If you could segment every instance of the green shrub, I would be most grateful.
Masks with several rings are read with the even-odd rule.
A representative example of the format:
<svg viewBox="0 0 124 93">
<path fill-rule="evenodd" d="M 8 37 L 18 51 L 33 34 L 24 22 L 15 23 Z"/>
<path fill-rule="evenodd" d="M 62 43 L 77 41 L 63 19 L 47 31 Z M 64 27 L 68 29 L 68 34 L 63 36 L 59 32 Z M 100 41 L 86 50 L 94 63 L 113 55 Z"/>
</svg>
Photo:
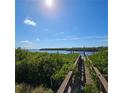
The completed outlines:
<svg viewBox="0 0 124 93">
<path fill-rule="evenodd" d="M 68 71 L 73 69 L 73 65 L 75 61 L 79 54 L 53 54 L 37 52 L 29 52 L 25 50 L 17 49 L 16 50 L 16 55 L 17 59 L 15 64 L 16 68 L 15 73 L 16 83 L 21 83 L 23 82 L 32 86 L 32 87 L 36 87 L 42 84 L 45 87 L 50 88 L 54 90 L 55 90 L 59 87 L 61 83 L 64 79 L 65 75 L 69 72 Z"/>
<path fill-rule="evenodd" d="M 98 93 L 97 89 L 91 84 L 89 85 L 85 85 L 83 93 Z"/>
<path fill-rule="evenodd" d="M 107 81 L 108 79 L 108 50 L 107 49 L 103 49 L 98 52 L 90 56 L 89 56 L 92 61 L 92 63 L 95 67 L 96 66 L 106 79 Z"/>
</svg>

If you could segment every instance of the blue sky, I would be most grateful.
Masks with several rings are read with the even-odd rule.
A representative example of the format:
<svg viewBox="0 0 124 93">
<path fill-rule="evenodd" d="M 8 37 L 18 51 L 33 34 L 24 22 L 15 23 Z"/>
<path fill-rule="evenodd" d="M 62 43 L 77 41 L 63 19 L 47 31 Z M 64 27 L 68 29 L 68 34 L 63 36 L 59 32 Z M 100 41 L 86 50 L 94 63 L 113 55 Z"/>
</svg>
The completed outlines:
<svg viewBox="0 0 124 93">
<path fill-rule="evenodd" d="M 46 48 L 67 47 L 81 47 L 86 46 L 90 47 L 99 46 L 107 46 L 108 42 L 108 38 L 107 40 L 108 34 L 108 1 L 106 0 L 16 0 L 16 41 L 15 39 L 16 45 L 16 49 L 17 47 L 32 48 Z"/>
</svg>

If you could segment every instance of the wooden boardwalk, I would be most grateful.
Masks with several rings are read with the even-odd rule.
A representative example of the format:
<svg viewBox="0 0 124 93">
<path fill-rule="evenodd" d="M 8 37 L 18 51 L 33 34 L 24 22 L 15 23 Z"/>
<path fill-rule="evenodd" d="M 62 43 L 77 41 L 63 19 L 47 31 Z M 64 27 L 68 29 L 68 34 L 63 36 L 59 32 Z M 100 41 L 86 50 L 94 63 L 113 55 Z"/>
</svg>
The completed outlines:
<svg viewBox="0 0 124 93">
<path fill-rule="evenodd" d="M 57 92 L 58 93 L 83 93 L 83 88 L 86 82 L 87 83 L 91 83 L 93 82 L 91 78 L 90 73 L 88 69 L 84 63 L 84 61 L 88 60 L 88 61 L 91 65 L 90 69 L 91 68 L 92 68 L 94 72 L 95 72 L 99 82 L 99 92 L 102 93 L 100 92 L 104 93 L 108 93 L 108 84 L 107 82 L 98 69 L 94 66 L 93 65 L 91 60 L 86 55 L 82 58 L 80 54 L 76 60 L 74 64 L 74 69 L 78 69 L 79 78 L 80 79 L 75 82 L 74 73 L 74 71 L 69 71 L 67 75 L 66 74 L 65 78 L 59 88 Z M 75 92 L 73 91 L 78 90 Z M 76 87 L 78 88 L 73 88 Z"/>
<path fill-rule="evenodd" d="M 77 93 L 82 93 L 84 81 L 84 75 L 83 77 L 84 73 L 83 68 L 84 70 L 83 65 L 83 61 L 81 57 L 81 54 L 76 60 L 74 64 L 74 68 L 77 69 L 78 69 L 79 75 L 79 80 L 74 81 L 76 80 L 74 79 L 73 75 L 74 77 L 74 72 L 73 71 L 69 71 L 61 85 L 58 90 L 57 93 L 74 93 L 72 92 Z"/>
</svg>

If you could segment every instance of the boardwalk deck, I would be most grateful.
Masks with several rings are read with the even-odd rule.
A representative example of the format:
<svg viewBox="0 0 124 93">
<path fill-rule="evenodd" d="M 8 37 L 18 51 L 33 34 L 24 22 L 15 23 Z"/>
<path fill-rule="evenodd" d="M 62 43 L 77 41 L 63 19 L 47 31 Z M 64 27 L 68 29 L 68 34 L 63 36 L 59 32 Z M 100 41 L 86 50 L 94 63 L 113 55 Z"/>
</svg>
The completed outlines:
<svg viewBox="0 0 124 93">
<path fill-rule="evenodd" d="M 76 93 L 82 93 L 83 87 L 85 82 L 87 83 L 91 83 L 93 82 L 90 76 L 90 74 L 87 68 L 86 69 L 86 65 L 85 67 L 83 62 L 85 62 L 83 61 L 87 59 L 90 63 L 91 64 L 90 68 L 92 68 L 96 74 L 96 75 L 98 78 L 100 86 L 100 92 L 103 91 L 105 91 L 101 93 L 108 93 L 108 84 L 107 82 L 100 72 L 97 68 L 93 66 L 92 61 L 87 57 L 89 56 L 84 56 L 87 58 L 81 58 L 81 54 L 76 60 L 74 64 L 74 68 L 78 68 L 79 80 L 75 82 L 72 81 L 74 81 L 73 78 L 74 80 L 73 76 L 74 72 L 73 71 L 69 71 L 61 85 L 58 90 L 57 93 L 74 93 L 72 92 L 76 90 L 72 87 L 76 85 L 78 92 L 73 92 Z M 86 76 L 85 74 L 86 72 Z M 73 84 L 74 83 L 76 84 Z"/>
<path fill-rule="evenodd" d="M 90 84 L 89 85 L 93 83 L 93 81 L 90 74 L 89 70 L 85 64 L 85 72 L 86 80 L 86 84 Z"/>
<path fill-rule="evenodd" d="M 74 93 L 72 92 L 77 93 L 82 93 L 84 78 L 83 74 L 84 76 L 84 72 L 83 68 L 84 70 L 83 61 L 81 58 L 81 54 L 80 57 L 79 55 L 74 64 L 74 68 L 77 69 L 78 73 L 79 73 L 79 77 L 77 78 L 80 78 L 75 80 L 73 76 L 75 76 L 73 74 L 75 73 L 73 71 L 69 71 L 69 72 L 66 76 L 64 80 L 58 90 L 57 93 Z"/>
</svg>

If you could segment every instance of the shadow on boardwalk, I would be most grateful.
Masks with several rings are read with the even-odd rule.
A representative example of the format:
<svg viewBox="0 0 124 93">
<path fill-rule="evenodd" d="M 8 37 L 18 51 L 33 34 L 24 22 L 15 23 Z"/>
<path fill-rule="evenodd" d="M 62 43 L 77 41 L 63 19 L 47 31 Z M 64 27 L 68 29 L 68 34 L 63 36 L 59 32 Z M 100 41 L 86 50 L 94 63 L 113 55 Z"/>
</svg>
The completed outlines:
<svg viewBox="0 0 124 93">
<path fill-rule="evenodd" d="M 76 72 L 74 79 L 73 77 L 74 80 L 73 81 L 72 92 L 70 93 L 83 93 L 83 88 L 85 81 L 85 75 L 84 71 L 85 73 L 84 66 L 84 60 L 81 58 L 78 64 L 78 68 L 75 70 L 77 70 L 77 74 Z"/>
</svg>

